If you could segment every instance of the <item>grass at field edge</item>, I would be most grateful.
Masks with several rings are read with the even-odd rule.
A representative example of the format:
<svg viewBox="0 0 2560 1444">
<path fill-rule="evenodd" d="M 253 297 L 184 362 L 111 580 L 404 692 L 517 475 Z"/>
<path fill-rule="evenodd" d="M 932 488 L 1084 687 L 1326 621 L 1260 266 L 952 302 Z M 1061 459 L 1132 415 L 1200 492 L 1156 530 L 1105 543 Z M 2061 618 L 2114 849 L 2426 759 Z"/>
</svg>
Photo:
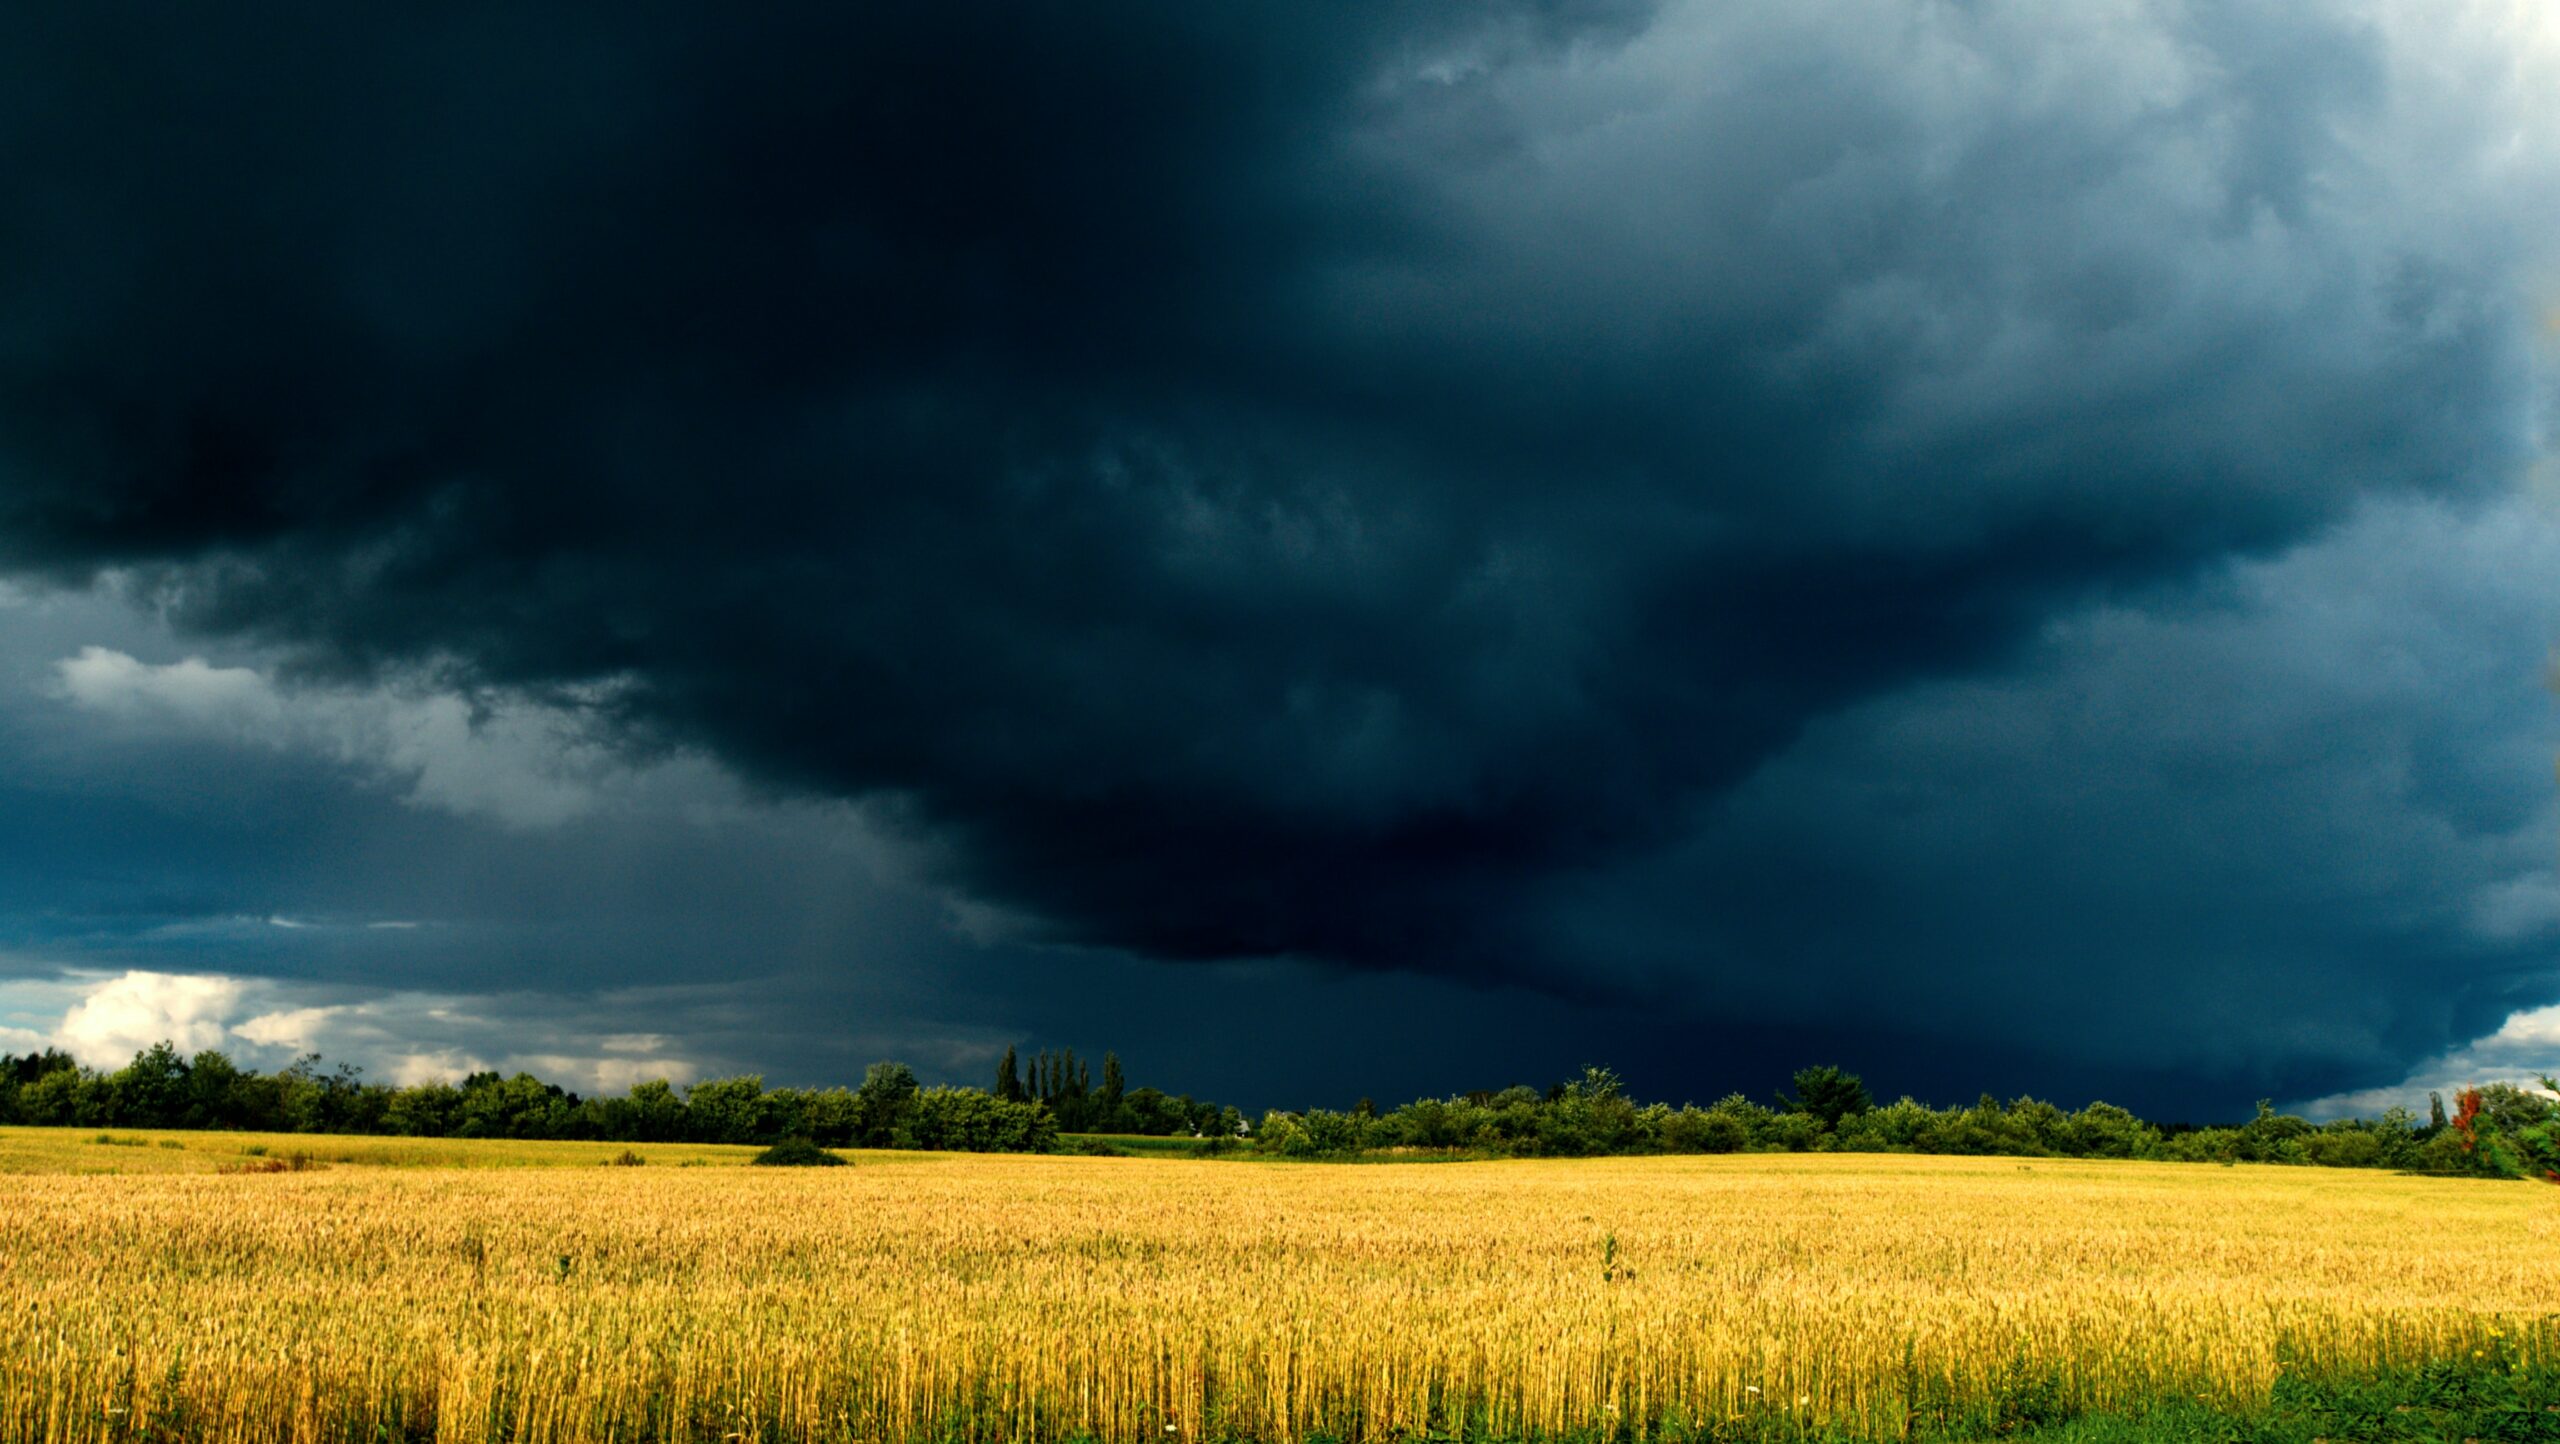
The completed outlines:
<svg viewBox="0 0 2560 1444">
<path fill-rule="evenodd" d="M 2033 1425 L 2015 1420 L 2011 1429 L 1948 1437 L 2021 1440 L 2033 1444 L 2344 1444 L 2348 1441 L 2478 1441 L 2485 1443 L 2560 1441 L 2560 1379 L 2447 1361 L 2399 1376 L 2341 1383 L 2281 1380 L 2265 1407 L 2235 1414 L 2181 1401 L 2133 1414 L 2100 1414 Z"/>
<path fill-rule="evenodd" d="M 1947 1420 L 1915 1420 L 1907 1433 L 1876 1434 L 1813 1426 L 1779 1415 L 1673 1427 L 1646 1435 L 1610 1430 L 1526 1440 L 1475 1433 L 1418 1437 L 1414 1444 L 1630 1444 L 1639 1439 L 1674 1444 L 2560 1444 L 2560 1375 L 2443 1360 L 2406 1373 L 2349 1381 L 2279 1380 L 2266 1406 L 2238 1411 L 2190 1401 L 2167 1400 L 2147 1409 L 2057 1417 L 2028 1391 L 2008 1408 Z M 1301 1444 L 1341 1444 L 1333 1435 L 1308 1434 Z M 1222 1439 L 1217 1444 L 1256 1444 L 1246 1439 Z"/>
</svg>

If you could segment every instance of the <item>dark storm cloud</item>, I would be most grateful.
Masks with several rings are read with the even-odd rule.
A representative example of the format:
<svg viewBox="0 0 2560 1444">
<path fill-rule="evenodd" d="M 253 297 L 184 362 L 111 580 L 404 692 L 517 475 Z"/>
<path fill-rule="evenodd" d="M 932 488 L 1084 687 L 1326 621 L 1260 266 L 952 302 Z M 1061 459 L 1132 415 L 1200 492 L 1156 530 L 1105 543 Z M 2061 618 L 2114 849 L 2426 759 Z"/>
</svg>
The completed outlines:
<svg viewBox="0 0 2560 1444">
<path fill-rule="evenodd" d="M 1702 1015 L 1803 1021 L 1935 1043 L 1939 1062 L 1904 1057 L 1899 1071 L 1923 1092 L 1962 1088 L 1977 1046 L 2022 1049 L 2009 1076 L 2074 1080 L 2178 1114 L 2214 1116 L 2258 1095 L 2297 1100 L 2403 1080 L 2415 1060 L 2445 1054 L 2560 996 L 2560 878 L 2554 878 L 2553 717 L 2539 671 L 2560 618 L 2560 525 L 2521 501 L 2463 517 L 2426 504 L 2376 505 L 2315 545 L 2213 571 L 2189 589 L 2059 617 L 2001 675 L 1925 682 L 1827 717 L 1767 768 L 1708 808 L 1679 848 L 1555 891 L 1548 915 L 1556 953 L 1615 959 L 1634 976 L 1667 981 Z"/>
<path fill-rule="evenodd" d="M 1655 851 L 1820 715 L 1932 675 L 1998 662 L 2057 607 L 2314 533 L 2372 493 L 2479 494 L 2500 485 L 2531 442 L 2531 321 L 2518 296 L 2534 209 L 2482 169 L 2510 129 L 2461 65 L 2394 68 L 2392 39 L 2353 6 L 2127 8 L 2099 18 L 1978 8 L 1125 6 L 765 7 L 714 22 L 670 6 L 543 20 L 463 5 L 393 15 L 316 6 L 210 18 L 88 7 L 0 21 L 0 554 L 62 581 L 122 568 L 184 627 L 287 648 L 315 676 L 427 665 L 502 688 L 610 682 L 610 717 L 634 745 L 698 745 L 775 788 L 891 805 L 961 887 L 1060 938 L 1182 959 L 1271 954 L 1589 989 L 1619 972 L 1523 901 L 1548 883 Z"/>
</svg>

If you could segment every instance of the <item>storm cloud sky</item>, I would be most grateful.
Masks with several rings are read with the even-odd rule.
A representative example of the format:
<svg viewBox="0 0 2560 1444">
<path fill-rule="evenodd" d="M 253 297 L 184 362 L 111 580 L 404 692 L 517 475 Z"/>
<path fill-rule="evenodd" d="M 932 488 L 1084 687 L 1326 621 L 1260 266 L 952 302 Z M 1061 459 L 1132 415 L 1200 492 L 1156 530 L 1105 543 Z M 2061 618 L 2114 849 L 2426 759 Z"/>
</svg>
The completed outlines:
<svg viewBox="0 0 2560 1444">
<path fill-rule="evenodd" d="M 2028 1091 L 2210 1117 L 2266 1096 L 2336 1109 L 2560 1063 L 2560 824 L 2546 663 L 2560 626 L 2560 522 L 2550 512 L 2560 257 L 2560 25 L 2521 3 L 1630 3 L 1488 4 L 614 8 L 608 16 L 277 5 L 188 16 L 106 4 L 0 17 L 0 961 L 0 1039 L 115 1051 L 185 1028 L 259 1058 L 316 1046 L 393 1075 L 520 1064 L 610 1089 L 653 1070 L 830 1081 L 883 1054 L 971 1082 L 1006 1043 L 1121 1049 L 1139 1078 L 1259 1105 L 1488 1086 L 1612 1060 L 1646 1093 L 1709 1097 L 1823 1057 L 1930 1098 Z"/>
</svg>

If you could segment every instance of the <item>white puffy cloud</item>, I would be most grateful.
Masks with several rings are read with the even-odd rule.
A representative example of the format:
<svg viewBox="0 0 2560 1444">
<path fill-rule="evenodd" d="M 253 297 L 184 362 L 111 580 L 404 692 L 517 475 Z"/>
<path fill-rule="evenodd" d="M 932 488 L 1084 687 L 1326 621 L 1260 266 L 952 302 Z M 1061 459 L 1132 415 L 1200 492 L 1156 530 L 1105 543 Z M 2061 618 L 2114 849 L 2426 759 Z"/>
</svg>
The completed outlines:
<svg viewBox="0 0 2560 1444">
<path fill-rule="evenodd" d="M 123 652 L 93 645 L 55 664 L 64 696 L 80 706 L 116 715 L 180 723 L 194 729 L 224 731 L 245 740 L 268 740 L 287 728 L 282 699 L 255 670 L 237 667 L 215 667 L 196 657 L 165 665 L 146 664 Z"/>
<path fill-rule="evenodd" d="M 329 1025 L 347 1012 L 344 1006 L 313 1006 L 263 1013 L 237 1025 L 233 1030 L 239 1037 L 259 1046 L 290 1049 L 296 1052 L 312 1051 L 317 1038 L 329 1029 Z"/>
<path fill-rule="evenodd" d="M 685 1084 L 704 1075 L 704 1067 L 667 1034 L 594 1026 L 629 1017 L 610 999 L 568 999 L 545 995 L 458 996 L 396 991 L 328 999 L 316 985 L 215 974 L 132 970 L 116 975 L 69 973 L 55 978 L 0 980 L 0 1049 L 22 1052 L 57 1046 L 88 1066 L 111 1069 L 163 1039 L 188 1052 L 222 1048 L 264 1067 L 313 1051 L 366 1068 L 369 1075 L 400 1085 L 458 1078 L 481 1070 L 526 1071 L 584 1092 L 618 1092 L 654 1077 Z M 47 1008 L 62 1009 L 51 1028 L 38 1027 Z"/>
<path fill-rule="evenodd" d="M 642 1082 L 663 1078 L 681 1085 L 695 1080 L 699 1071 L 681 1060 L 650 1055 L 629 1057 L 560 1055 L 520 1055 L 507 1060 L 508 1069 L 528 1071 L 548 1082 L 558 1083 L 578 1091 L 594 1093 L 621 1093 Z"/>
<path fill-rule="evenodd" d="M 103 982 L 66 1012 L 54 1035 L 57 1045 L 87 1065 L 102 1067 L 119 1066 L 137 1052 L 165 1039 L 187 1053 L 220 1046 L 229 1032 L 227 1020 L 247 991 L 241 980 L 221 976 L 172 974 L 134 970 Z"/>
<path fill-rule="evenodd" d="M 401 1088 L 430 1082 L 452 1081 L 490 1068 L 487 1061 L 475 1055 L 449 1048 L 429 1051 L 402 1052 L 384 1055 L 377 1063 L 383 1080 Z"/>
</svg>

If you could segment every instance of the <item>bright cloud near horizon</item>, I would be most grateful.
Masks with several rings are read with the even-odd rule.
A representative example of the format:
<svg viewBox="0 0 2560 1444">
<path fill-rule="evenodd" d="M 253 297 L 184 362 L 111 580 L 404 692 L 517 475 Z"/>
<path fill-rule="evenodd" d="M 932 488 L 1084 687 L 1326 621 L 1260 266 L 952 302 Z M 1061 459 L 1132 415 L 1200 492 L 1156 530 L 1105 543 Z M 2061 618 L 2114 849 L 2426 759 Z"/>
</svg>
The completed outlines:
<svg viewBox="0 0 2560 1444">
<path fill-rule="evenodd" d="M 545 999 L 472 1000 L 392 991 L 325 1003 L 301 1001 L 308 990 L 264 979 L 130 970 L 111 975 L 74 971 L 41 981 L 0 982 L 0 1018 L 13 1019 L 0 1033 L 21 1051 L 56 1048 L 89 1067 L 112 1071 L 155 1044 L 168 1042 L 185 1054 L 219 1050 L 250 1066 L 282 1067 L 307 1054 L 359 1065 L 370 1079 L 403 1086 L 432 1081 L 454 1082 L 483 1070 L 522 1071 L 588 1093 L 620 1093 L 651 1078 L 686 1084 L 705 1076 L 699 1064 L 675 1054 L 670 1038 L 643 1033 L 574 1038 L 544 1027 Z M 70 998 L 54 1026 L 42 1027 L 44 1012 Z"/>
<path fill-rule="evenodd" d="M 2560 1069 L 2560 712 L 2545 681 L 2560 634 L 2559 23 L 2514 1 L 1734 6 L 1683 0 L 1334 11 L 1140 1 L 1098 13 L 768 6 L 749 16 L 438 9 L 298 16 L 309 44 L 278 48 L 230 11 L 134 29 L 77 8 L 23 19 L 0 54 L 0 146 L 26 157 L 0 236 L 0 1047 L 62 1045 L 102 1063 L 155 1028 L 271 1061 L 316 1048 L 393 1078 L 518 1065 L 611 1090 L 655 1067 L 835 1083 L 880 1056 L 974 1083 L 1007 1045 L 1120 1051 L 1137 1079 L 1254 1108 L 1496 1087 L 1613 1064 L 1646 1096 L 1764 1095 L 1797 1065 L 1840 1062 L 1890 1095 L 2104 1097 L 2165 1118 L 2241 1117 L 2262 1096 L 2331 1112 Z"/>
</svg>

